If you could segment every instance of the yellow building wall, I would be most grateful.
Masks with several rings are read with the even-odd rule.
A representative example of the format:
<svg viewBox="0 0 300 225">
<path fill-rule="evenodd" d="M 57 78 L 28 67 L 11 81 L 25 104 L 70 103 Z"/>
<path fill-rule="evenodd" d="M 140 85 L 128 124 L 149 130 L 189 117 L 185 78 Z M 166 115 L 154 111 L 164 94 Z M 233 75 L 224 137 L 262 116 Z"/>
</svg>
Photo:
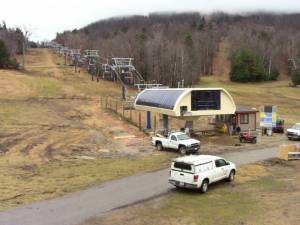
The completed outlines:
<svg viewBox="0 0 300 225">
<path fill-rule="evenodd" d="M 234 114 L 236 110 L 236 107 L 233 101 L 229 95 L 228 97 L 228 94 L 222 90 L 221 91 L 221 110 L 205 110 L 195 111 L 191 111 L 191 91 L 183 97 L 175 107 L 175 110 L 174 110 L 177 116 L 180 116 L 180 107 L 183 106 L 187 106 L 189 114 L 189 115 L 183 117 L 205 116 L 213 115 L 230 114 Z"/>
</svg>

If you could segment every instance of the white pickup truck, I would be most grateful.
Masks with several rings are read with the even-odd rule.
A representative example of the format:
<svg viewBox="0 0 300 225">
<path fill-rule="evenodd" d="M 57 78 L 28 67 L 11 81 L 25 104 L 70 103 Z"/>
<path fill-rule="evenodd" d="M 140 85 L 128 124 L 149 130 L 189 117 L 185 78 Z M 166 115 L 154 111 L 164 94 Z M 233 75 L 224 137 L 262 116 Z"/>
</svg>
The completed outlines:
<svg viewBox="0 0 300 225">
<path fill-rule="evenodd" d="M 170 183 L 179 188 L 199 189 L 201 192 L 205 193 L 208 189 L 209 184 L 217 182 L 225 179 L 229 181 L 233 181 L 235 176 L 236 170 L 236 166 L 231 162 L 227 161 L 224 159 L 216 156 L 206 155 L 192 155 L 175 159 L 172 163 L 171 168 L 169 179 L 169 183 Z"/>
<path fill-rule="evenodd" d="M 293 140 L 300 139 L 300 123 L 296 123 L 292 128 L 288 129 L 287 130 L 287 136 L 289 140 Z"/>
<path fill-rule="evenodd" d="M 200 148 L 200 141 L 191 138 L 186 134 L 182 132 L 175 132 L 170 134 L 167 138 L 163 137 L 158 137 L 156 136 L 152 137 L 152 145 L 156 146 L 156 148 L 160 151 L 164 149 L 164 148 L 180 150 L 178 151 L 182 154 L 193 153 L 197 153 Z"/>
</svg>

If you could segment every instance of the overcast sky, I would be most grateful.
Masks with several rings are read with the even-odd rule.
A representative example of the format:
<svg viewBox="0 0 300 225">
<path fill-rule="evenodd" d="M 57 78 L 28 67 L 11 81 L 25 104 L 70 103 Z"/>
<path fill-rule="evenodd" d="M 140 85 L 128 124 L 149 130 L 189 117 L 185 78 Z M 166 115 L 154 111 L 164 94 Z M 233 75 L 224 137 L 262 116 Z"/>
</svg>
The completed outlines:
<svg viewBox="0 0 300 225">
<path fill-rule="evenodd" d="M 233 13 L 240 12 L 266 11 L 279 12 L 300 12 L 300 0 L 1 0 L 0 15 L 0 21 L 4 19 L 9 27 L 14 26 L 20 26 L 24 25 L 32 27 L 34 31 L 32 39 L 36 40 L 53 39 L 56 33 L 67 29 L 71 30 L 76 28 L 80 28 L 90 23 L 98 20 L 116 16 L 122 16 L 136 14 L 146 15 L 152 12 L 176 12 L 197 11 L 207 13 L 215 11 L 221 11 Z"/>
</svg>

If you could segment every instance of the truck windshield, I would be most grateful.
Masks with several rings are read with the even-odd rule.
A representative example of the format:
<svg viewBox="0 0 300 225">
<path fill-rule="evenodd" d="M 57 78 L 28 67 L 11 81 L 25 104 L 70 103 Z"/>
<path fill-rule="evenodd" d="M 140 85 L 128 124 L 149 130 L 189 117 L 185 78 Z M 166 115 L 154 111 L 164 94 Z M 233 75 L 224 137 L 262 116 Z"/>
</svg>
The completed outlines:
<svg viewBox="0 0 300 225">
<path fill-rule="evenodd" d="M 300 130 L 300 124 L 295 124 L 292 128 L 292 129 L 299 130 Z"/>
<path fill-rule="evenodd" d="M 177 136 L 178 140 L 187 140 L 191 138 L 189 136 L 185 134 L 182 134 Z"/>
</svg>

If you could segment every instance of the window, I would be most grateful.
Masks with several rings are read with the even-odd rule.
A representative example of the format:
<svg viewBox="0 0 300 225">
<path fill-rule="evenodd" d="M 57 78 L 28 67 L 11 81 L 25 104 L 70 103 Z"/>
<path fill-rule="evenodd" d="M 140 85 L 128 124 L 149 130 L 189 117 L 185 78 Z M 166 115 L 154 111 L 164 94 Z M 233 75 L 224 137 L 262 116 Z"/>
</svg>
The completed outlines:
<svg viewBox="0 0 300 225">
<path fill-rule="evenodd" d="M 241 114 L 240 117 L 240 123 L 243 124 L 249 124 L 249 114 Z"/>
<path fill-rule="evenodd" d="M 173 141 L 177 141 L 177 139 L 173 134 L 171 137 L 172 142 Z"/>
<path fill-rule="evenodd" d="M 179 140 L 187 140 L 191 138 L 186 134 L 182 134 L 177 136 Z"/>
<path fill-rule="evenodd" d="M 206 90 L 204 91 L 192 91 L 191 95 L 191 99 L 192 111 L 207 110 L 220 110 L 220 103 L 221 99 L 220 94 L 220 90 Z"/>
<path fill-rule="evenodd" d="M 178 169 L 191 171 L 192 170 L 192 166 L 189 164 L 188 164 L 181 162 L 175 162 L 174 164 L 174 168 L 177 168 Z"/>
<path fill-rule="evenodd" d="M 186 106 L 182 106 L 181 105 L 180 110 L 181 115 L 183 115 L 188 111 L 188 107 Z"/>
<path fill-rule="evenodd" d="M 299 130 L 300 130 L 300 124 L 295 124 L 292 128 L 292 129 Z"/>
<path fill-rule="evenodd" d="M 222 159 L 217 159 L 219 160 L 215 160 L 215 163 L 216 167 L 222 167 L 226 165 L 227 165 L 226 161 Z"/>
<path fill-rule="evenodd" d="M 272 113 L 273 111 L 273 106 L 264 106 L 264 112 L 268 113 Z"/>
</svg>

